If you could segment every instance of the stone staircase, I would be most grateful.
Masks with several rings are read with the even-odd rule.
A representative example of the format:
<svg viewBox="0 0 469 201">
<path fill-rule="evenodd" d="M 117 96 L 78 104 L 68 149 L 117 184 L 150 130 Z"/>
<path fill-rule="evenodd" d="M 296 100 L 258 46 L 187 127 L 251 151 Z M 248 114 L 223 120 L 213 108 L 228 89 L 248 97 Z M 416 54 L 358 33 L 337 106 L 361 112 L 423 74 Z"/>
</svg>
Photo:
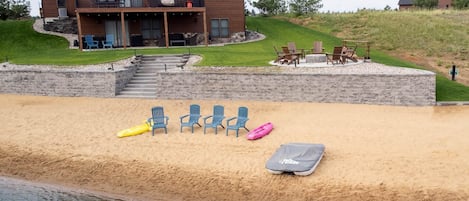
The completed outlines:
<svg viewBox="0 0 469 201">
<path fill-rule="evenodd" d="M 140 62 L 138 65 L 137 70 L 133 77 L 127 84 L 125 88 L 121 91 L 120 91 L 116 97 L 125 98 L 146 98 L 153 99 L 157 97 L 156 91 L 158 87 L 155 80 L 156 73 L 159 72 L 169 71 L 182 68 L 188 60 L 189 56 L 180 54 L 182 55 L 168 55 L 146 56 L 141 56 Z"/>
</svg>

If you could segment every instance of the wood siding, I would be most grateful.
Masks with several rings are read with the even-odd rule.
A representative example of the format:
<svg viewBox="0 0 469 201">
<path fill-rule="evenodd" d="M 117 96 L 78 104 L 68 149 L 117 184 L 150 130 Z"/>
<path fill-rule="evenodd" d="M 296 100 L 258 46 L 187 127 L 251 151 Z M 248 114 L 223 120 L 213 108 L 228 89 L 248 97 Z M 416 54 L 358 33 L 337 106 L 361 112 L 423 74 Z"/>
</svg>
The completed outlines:
<svg viewBox="0 0 469 201">
<path fill-rule="evenodd" d="M 58 9 L 57 0 L 42 0 L 42 5 L 43 17 L 47 17 L 48 18 L 52 17 L 54 18 L 59 16 L 58 11 Z"/>
<path fill-rule="evenodd" d="M 210 19 L 228 19 L 230 28 L 230 34 L 237 32 L 244 32 L 245 30 L 244 4 L 244 1 L 240 0 L 205 0 L 205 4 L 207 11 L 207 19 L 208 31 L 209 33 L 211 28 L 210 25 Z"/>
<path fill-rule="evenodd" d="M 439 0 L 438 7 L 440 9 L 447 9 L 452 7 L 452 0 Z"/>
<path fill-rule="evenodd" d="M 43 17 L 51 18 L 55 18 L 59 16 L 58 9 L 58 5 L 57 0 L 42 0 L 42 3 Z M 75 0 L 66 0 L 65 5 L 66 10 L 67 8 L 67 16 L 71 17 L 75 17 L 76 16 L 75 11 L 76 7 L 75 2 Z"/>
<path fill-rule="evenodd" d="M 75 11 L 76 9 L 75 0 L 66 0 L 66 5 L 65 5 L 67 9 L 67 15 L 70 17 L 75 17 L 76 15 Z"/>
</svg>

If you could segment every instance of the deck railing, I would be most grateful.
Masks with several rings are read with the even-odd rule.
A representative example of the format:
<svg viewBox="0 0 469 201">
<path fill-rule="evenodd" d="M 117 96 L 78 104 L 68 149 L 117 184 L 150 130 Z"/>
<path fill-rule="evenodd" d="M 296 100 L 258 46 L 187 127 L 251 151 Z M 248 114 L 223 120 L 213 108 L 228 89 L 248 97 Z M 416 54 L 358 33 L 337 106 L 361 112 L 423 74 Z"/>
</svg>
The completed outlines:
<svg viewBox="0 0 469 201">
<path fill-rule="evenodd" d="M 188 0 L 132 0 L 77 0 L 77 8 L 114 8 L 131 7 L 135 8 L 146 7 L 187 7 Z M 204 0 L 190 0 L 192 7 L 204 7 Z"/>
</svg>

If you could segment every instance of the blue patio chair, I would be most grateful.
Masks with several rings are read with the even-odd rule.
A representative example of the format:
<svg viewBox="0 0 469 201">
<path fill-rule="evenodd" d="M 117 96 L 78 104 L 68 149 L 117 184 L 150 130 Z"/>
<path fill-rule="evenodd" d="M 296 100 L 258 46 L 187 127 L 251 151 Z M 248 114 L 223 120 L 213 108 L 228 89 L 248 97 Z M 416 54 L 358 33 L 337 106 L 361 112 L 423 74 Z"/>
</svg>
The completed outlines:
<svg viewBox="0 0 469 201">
<path fill-rule="evenodd" d="M 226 130 L 226 134 L 228 137 L 228 131 L 231 130 L 236 130 L 236 137 L 238 137 L 238 132 L 240 128 L 244 128 L 245 129 L 249 132 L 249 128 L 248 130 L 245 125 L 248 120 L 248 108 L 244 107 L 239 107 L 238 111 L 238 115 L 237 117 L 233 117 L 229 119 L 227 119 L 226 123 L 227 125 Z M 230 125 L 230 121 L 235 120 L 233 119 L 237 119 L 237 120 L 236 124 L 232 125 Z"/>
<path fill-rule="evenodd" d="M 213 115 L 210 115 L 203 118 L 204 120 L 204 135 L 206 132 L 206 128 L 214 128 L 215 130 L 215 134 L 217 134 L 217 127 L 220 126 L 223 128 L 225 128 L 222 124 L 223 119 L 225 118 L 224 113 L 224 107 L 220 105 L 215 105 L 213 109 Z M 211 118 L 212 119 L 211 123 L 206 121 Z"/>
<path fill-rule="evenodd" d="M 181 126 L 180 127 L 180 132 L 182 132 L 182 128 L 185 127 L 191 127 L 191 130 L 193 134 L 195 124 L 201 127 L 201 126 L 198 121 L 201 116 L 200 113 L 200 106 L 196 104 L 192 104 L 191 106 L 190 104 L 190 114 L 187 114 L 180 117 Z M 189 117 L 188 121 L 184 122 L 183 120 L 188 117 Z"/>
<path fill-rule="evenodd" d="M 93 35 L 85 35 L 85 42 L 88 48 L 88 49 L 92 49 L 93 47 L 98 48 L 99 48 L 98 43 L 98 41 L 93 40 Z"/>
<path fill-rule="evenodd" d="M 102 41 L 103 48 L 110 47 L 108 48 L 113 48 L 114 39 L 114 35 L 112 34 L 106 34 L 106 38 L 105 41 Z"/>
<path fill-rule="evenodd" d="M 167 126 L 169 118 L 168 117 L 164 115 L 164 112 L 163 107 L 158 106 L 152 108 L 152 117 L 147 120 L 152 126 L 152 136 L 154 136 L 154 133 L 155 129 L 162 128 L 164 128 L 166 135 L 167 133 Z"/>
</svg>

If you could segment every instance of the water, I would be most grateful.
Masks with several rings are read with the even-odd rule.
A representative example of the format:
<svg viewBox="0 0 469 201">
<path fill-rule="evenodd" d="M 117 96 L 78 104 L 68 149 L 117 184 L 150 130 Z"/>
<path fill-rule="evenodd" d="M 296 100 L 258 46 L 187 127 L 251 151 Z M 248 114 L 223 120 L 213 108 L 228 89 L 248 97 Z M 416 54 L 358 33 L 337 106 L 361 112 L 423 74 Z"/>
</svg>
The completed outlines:
<svg viewBox="0 0 469 201">
<path fill-rule="evenodd" d="M 0 201 L 123 201 L 122 199 L 118 199 L 105 196 L 101 195 L 92 194 L 88 192 L 77 190 L 64 188 L 64 187 L 42 184 L 4 177 L 0 177 Z"/>
</svg>

